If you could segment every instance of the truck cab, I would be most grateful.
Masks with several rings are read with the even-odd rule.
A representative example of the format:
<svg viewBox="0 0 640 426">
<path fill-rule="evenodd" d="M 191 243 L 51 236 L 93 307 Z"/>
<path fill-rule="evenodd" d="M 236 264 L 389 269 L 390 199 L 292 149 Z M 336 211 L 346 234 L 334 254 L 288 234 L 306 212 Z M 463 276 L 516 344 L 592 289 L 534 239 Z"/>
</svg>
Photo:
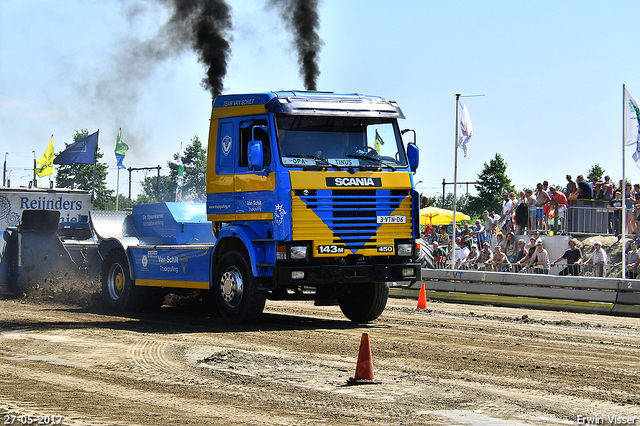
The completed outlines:
<svg viewBox="0 0 640 426">
<path fill-rule="evenodd" d="M 413 175 L 418 165 L 418 149 L 414 141 L 405 146 L 397 120 L 405 117 L 396 103 L 374 96 L 317 92 L 269 92 L 253 94 L 218 96 L 213 103 L 208 149 L 206 213 L 217 239 L 212 256 L 212 287 L 223 315 L 233 320 L 251 317 L 262 311 L 266 299 L 312 299 L 319 305 L 338 304 L 347 317 L 358 322 L 371 321 L 381 314 L 386 304 L 389 281 L 415 281 L 421 278 L 420 264 L 412 262 L 419 234 L 418 195 L 414 190 Z"/>
</svg>

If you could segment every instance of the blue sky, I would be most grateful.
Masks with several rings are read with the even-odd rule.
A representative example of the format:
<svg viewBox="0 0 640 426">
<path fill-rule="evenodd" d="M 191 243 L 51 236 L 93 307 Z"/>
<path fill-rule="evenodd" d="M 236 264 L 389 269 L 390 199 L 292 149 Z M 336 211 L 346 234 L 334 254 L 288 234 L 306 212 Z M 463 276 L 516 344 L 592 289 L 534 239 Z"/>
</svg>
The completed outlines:
<svg viewBox="0 0 640 426">
<path fill-rule="evenodd" d="M 597 162 L 615 181 L 622 177 L 622 83 L 636 98 L 640 98 L 640 57 L 637 46 L 638 34 L 634 17 L 640 16 L 640 2 L 605 2 L 551 1 L 526 2 L 500 1 L 437 1 L 323 0 L 320 7 L 322 47 L 318 90 L 372 94 L 398 101 L 406 116 L 400 126 L 416 129 L 421 156 L 417 188 L 426 195 L 441 195 L 443 178 L 452 182 L 454 165 L 455 94 L 486 96 L 463 99 L 475 128 L 468 157 L 458 156 L 458 181 L 471 181 L 498 152 L 508 164 L 507 173 L 517 188 L 531 187 L 541 180 L 564 185 L 566 174 L 584 174 Z M 162 173 L 168 173 L 166 163 L 182 142 L 188 143 L 195 134 L 206 144 L 212 96 L 199 85 L 205 70 L 191 50 L 148 65 L 130 59 L 132 48 L 153 38 L 171 14 L 162 1 L 42 1 L 0 0 L 0 155 L 6 152 L 11 186 L 28 184 L 35 149 L 37 158 L 41 157 L 53 132 L 55 149 L 59 152 L 77 129 L 100 130 L 100 146 L 109 167 L 108 187 L 116 189 L 115 140 L 119 127 L 129 148 L 124 164 L 133 167 L 163 166 Z M 266 0 L 229 0 L 233 13 L 232 47 L 224 93 L 235 93 L 304 88 L 290 34 L 276 11 L 265 7 Z M 640 172 L 632 160 L 632 146 L 627 151 L 626 174 L 633 182 L 640 182 Z M 132 191 L 137 192 L 143 173 L 133 173 Z M 127 173 L 120 176 L 120 194 L 128 191 Z"/>
</svg>

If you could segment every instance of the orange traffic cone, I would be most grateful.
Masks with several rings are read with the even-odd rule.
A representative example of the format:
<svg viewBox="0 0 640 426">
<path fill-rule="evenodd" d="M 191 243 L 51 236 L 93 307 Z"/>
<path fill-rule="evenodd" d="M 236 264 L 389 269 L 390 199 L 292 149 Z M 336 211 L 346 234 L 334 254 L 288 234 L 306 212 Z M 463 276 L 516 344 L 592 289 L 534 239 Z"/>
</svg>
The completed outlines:
<svg viewBox="0 0 640 426">
<path fill-rule="evenodd" d="M 417 307 L 417 309 L 426 309 L 427 307 L 426 294 L 425 290 L 424 281 L 421 285 Z"/>
<path fill-rule="evenodd" d="M 348 380 L 348 384 L 377 384 L 382 382 L 376 381 L 374 379 L 371 350 L 368 333 L 362 333 L 361 342 L 356 368 L 355 377 Z"/>
</svg>

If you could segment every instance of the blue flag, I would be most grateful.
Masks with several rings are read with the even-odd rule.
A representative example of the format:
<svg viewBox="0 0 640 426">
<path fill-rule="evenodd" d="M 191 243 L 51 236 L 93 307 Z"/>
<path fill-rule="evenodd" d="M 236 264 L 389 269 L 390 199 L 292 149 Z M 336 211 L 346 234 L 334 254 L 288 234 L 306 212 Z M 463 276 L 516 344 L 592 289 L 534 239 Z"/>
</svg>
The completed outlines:
<svg viewBox="0 0 640 426">
<path fill-rule="evenodd" d="M 95 153 L 98 141 L 98 130 L 96 132 L 70 145 L 53 160 L 53 164 L 61 164 L 65 165 L 77 163 L 84 164 L 94 164 L 95 158 Z"/>
</svg>

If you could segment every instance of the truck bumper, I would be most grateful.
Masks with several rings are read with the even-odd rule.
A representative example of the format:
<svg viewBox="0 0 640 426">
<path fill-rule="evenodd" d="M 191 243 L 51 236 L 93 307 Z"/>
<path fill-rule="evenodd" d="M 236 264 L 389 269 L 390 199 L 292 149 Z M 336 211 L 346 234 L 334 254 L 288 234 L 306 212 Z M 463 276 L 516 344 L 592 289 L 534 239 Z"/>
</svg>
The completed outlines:
<svg viewBox="0 0 640 426">
<path fill-rule="evenodd" d="M 277 286 L 299 285 L 318 286 L 326 284 L 333 284 L 369 282 L 408 281 L 421 280 L 421 265 L 417 263 L 408 263 L 405 264 L 348 265 L 321 265 L 313 266 L 307 265 L 279 266 L 274 269 Z M 293 278 L 296 272 L 299 276 L 301 272 L 305 275 L 301 278 Z M 411 274 L 408 276 L 402 272 L 411 270 Z"/>
</svg>

